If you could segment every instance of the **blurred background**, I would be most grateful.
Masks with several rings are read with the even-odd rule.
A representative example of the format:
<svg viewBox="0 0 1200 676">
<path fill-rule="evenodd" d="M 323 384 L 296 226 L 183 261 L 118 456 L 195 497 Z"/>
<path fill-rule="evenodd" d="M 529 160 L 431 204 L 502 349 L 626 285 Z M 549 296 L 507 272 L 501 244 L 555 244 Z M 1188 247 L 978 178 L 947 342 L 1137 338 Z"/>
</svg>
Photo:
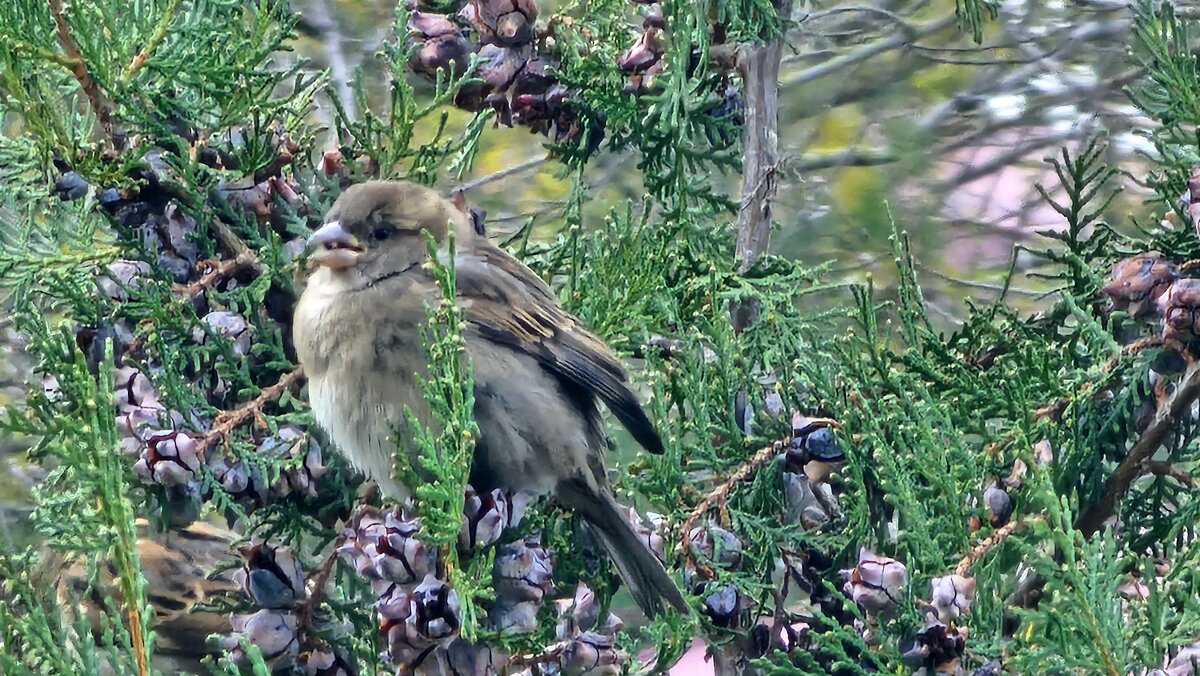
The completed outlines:
<svg viewBox="0 0 1200 676">
<path fill-rule="evenodd" d="M 890 244 L 891 220 L 913 237 L 931 311 L 951 328 L 967 296 L 982 300 L 994 296 L 1017 248 L 1018 270 L 1033 264 L 1019 246 L 1045 247 L 1035 233 L 1063 225 L 1034 188 L 1041 183 L 1052 195 L 1057 187 L 1053 171 L 1044 159 L 1099 133 L 1107 137 L 1108 162 L 1121 168 L 1125 194 L 1113 203 L 1112 221 L 1115 226 L 1149 194 L 1133 178 L 1142 175 L 1139 154 L 1152 148 L 1135 131 L 1150 124 L 1139 116 L 1122 90 L 1140 74 L 1128 57 L 1130 20 L 1124 3 L 1098 0 L 1032 2 L 1004 0 L 998 20 L 985 22 L 982 44 L 976 45 L 967 27 L 957 25 L 951 0 L 847 0 L 843 2 L 797 3 L 781 76 L 781 175 L 773 252 L 816 265 L 832 261 L 831 279 L 861 280 L 870 272 L 882 287 L 894 276 Z M 472 190 L 472 204 L 487 209 L 489 227 L 501 232 L 519 227 L 536 213 L 539 235 L 553 232 L 569 187 L 554 162 L 544 162 L 543 138 L 520 128 L 499 128 L 486 135 L 472 179 L 515 168 L 524 168 Z M 387 1 L 296 0 L 301 32 L 294 54 L 279 57 L 310 59 L 315 68 L 328 68 L 333 85 L 348 95 L 350 74 L 361 66 L 367 83 L 383 83 L 383 74 L 373 56 L 387 36 L 394 4 Z M 640 195 L 640 176 L 626 156 L 602 152 L 587 171 L 593 217 Z M 1032 306 L 1040 288 L 1021 278 L 1009 300 Z M 560 8 L 563 1 L 542 0 L 542 17 Z M 727 176 L 728 191 L 737 193 L 737 176 Z M 315 113 L 332 121 L 329 106 Z M 465 122 L 468 114 L 455 110 L 456 121 Z"/>
</svg>

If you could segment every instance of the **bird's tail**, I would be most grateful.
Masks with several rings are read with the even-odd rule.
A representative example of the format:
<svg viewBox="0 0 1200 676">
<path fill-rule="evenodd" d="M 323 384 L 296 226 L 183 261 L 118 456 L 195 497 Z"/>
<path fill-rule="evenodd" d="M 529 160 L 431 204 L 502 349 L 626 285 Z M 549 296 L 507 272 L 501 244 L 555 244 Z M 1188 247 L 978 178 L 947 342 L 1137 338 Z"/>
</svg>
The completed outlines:
<svg viewBox="0 0 1200 676">
<path fill-rule="evenodd" d="M 594 530 L 615 565 L 636 603 L 647 617 L 653 618 L 669 606 L 679 613 L 688 613 L 688 603 L 661 563 L 641 540 L 626 519 L 622 516 L 621 509 L 609 491 L 604 489 L 597 490 L 580 482 L 565 482 L 559 486 L 558 497 L 563 504 L 580 514 Z"/>
</svg>

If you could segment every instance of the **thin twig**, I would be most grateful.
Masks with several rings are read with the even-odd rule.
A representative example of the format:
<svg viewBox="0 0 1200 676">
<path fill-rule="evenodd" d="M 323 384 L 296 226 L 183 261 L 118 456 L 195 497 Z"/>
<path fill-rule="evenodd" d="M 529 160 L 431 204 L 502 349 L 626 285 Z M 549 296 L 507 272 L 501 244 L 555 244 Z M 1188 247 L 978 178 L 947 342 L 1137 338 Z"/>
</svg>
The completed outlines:
<svg viewBox="0 0 1200 676">
<path fill-rule="evenodd" d="M 1151 462 L 1147 464 L 1147 470 L 1152 474 L 1159 476 L 1169 477 L 1190 488 L 1196 488 L 1196 483 L 1191 475 L 1168 462 Z"/>
<path fill-rule="evenodd" d="M 1036 409 L 1033 413 L 1033 420 L 1039 420 L 1049 418 L 1057 418 L 1066 408 L 1069 403 L 1068 399 L 1059 399 Z"/>
<path fill-rule="evenodd" d="M 918 39 L 931 35 L 954 25 L 956 17 L 952 15 L 913 28 L 909 31 L 898 32 L 887 38 L 868 43 L 841 56 L 827 60 L 822 63 L 804 70 L 782 81 L 782 87 L 789 87 L 802 84 L 832 75 L 844 69 L 857 65 L 885 52 L 910 45 Z"/>
<path fill-rule="evenodd" d="M 128 81 L 143 67 L 149 57 L 165 37 L 171 22 L 179 5 L 181 4 L 181 0 L 172 0 L 164 10 L 145 45 L 131 61 L 122 74 L 122 79 Z"/>
<path fill-rule="evenodd" d="M 723 505 L 734 487 L 749 477 L 760 468 L 769 463 L 791 444 L 793 438 L 790 436 L 759 449 L 751 459 L 741 465 L 737 470 L 703 498 L 682 523 L 681 530 L 681 548 L 686 552 L 691 544 L 690 534 L 696 523 L 700 519 L 716 505 Z"/>
<path fill-rule="evenodd" d="M 1007 292 L 1030 297 L 1039 298 L 1046 296 L 1045 292 L 999 284 L 957 278 L 920 263 L 915 263 L 916 268 L 945 281 L 970 288 L 980 289 L 999 293 Z"/>
<path fill-rule="evenodd" d="M 312 621 L 315 610 L 319 607 L 324 597 L 326 586 L 338 556 L 338 550 L 345 542 L 346 536 L 342 535 L 335 539 L 332 549 L 325 560 L 317 571 L 313 578 L 314 582 L 311 594 L 300 606 L 299 616 L 300 620 L 299 625 L 303 628 L 308 629 L 312 627 Z"/>
<path fill-rule="evenodd" d="M 1053 33 L 1056 54 L 1066 55 L 1075 49 L 1096 44 L 1098 40 L 1113 38 L 1123 35 L 1129 23 L 1121 21 L 1096 21 Z M 1041 64 L 1036 62 L 1003 74 L 997 72 L 996 77 L 982 79 L 961 95 L 987 96 L 997 92 L 1009 91 L 1026 84 L 1043 71 Z M 957 108 L 959 99 L 956 95 L 936 105 L 919 118 L 914 125 L 915 132 L 926 134 L 932 134 L 942 129 L 949 122 L 962 117 Z"/>
<path fill-rule="evenodd" d="M 205 262 L 207 269 L 198 280 L 187 285 L 177 284 L 173 285 L 173 292 L 185 298 L 190 298 L 214 286 L 223 280 L 233 276 L 239 272 L 252 266 L 256 261 L 253 256 L 243 253 L 232 259 Z"/>
<path fill-rule="evenodd" d="M 537 167 L 545 163 L 549 160 L 549 156 L 544 156 L 530 159 L 476 179 L 466 182 L 456 189 L 456 191 L 463 192 L 482 186 Z"/>
<path fill-rule="evenodd" d="M 92 76 L 84 60 L 81 47 L 72 35 L 71 28 L 66 18 L 64 6 L 62 0 L 47 0 L 51 15 L 54 21 L 57 41 L 66 53 L 69 60 L 66 64 L 88 99 L 94 113 L 115 146 L 119 149 L 125 145 L 124 133 L 116 128 L 114 121 L 114 105 Z"/>
<path fill-rule="evenodd" d="M 304 377 L 303 368 L 298 367 L 280 377 L 277 383 L 262 390 L 256 397 L 237 408 L 218 415 L 209 431 L 199 438 L 198 451 L 201 457 L 205 457 L 208 451 L 227 437 L 235 429 L 250 419 L 261 416 L 261 409 L 267 404 L 277 399 L 288 389 Z"/>
<path fill-rule="evenodd" d="M 781 161 L 781 171 L 788 172 L 809 172 L 839 167 L 868 167 L 889 164 L 900 160 L 899 156 L 889 149 L 870 149 L 848 148 L 843 150 L 805 154 L 791 159 L 785 159 Z"/>
<path fill-rule="evenodd" d="M 971 550 L 957 565 L 954 570 L 954 574 L 965 577 L 967 576 L 974 564 L 1008 537 L 1025 525 L 1025 520 L 1016 519 L 998 529 L 986 538 L 975 545 Z"/>
<path fill-rule="evenodd" d="M 258 259 L 252 249 L 225 223 L 215 215 L 210 213 L 208 220 L 213 233 L 218 241 L 234 256 L 234 260 L 246 260 L 245 265 L 255 270 L 256 273 L 261 274 L 265 272 L 266 268 Z"/>
<path fill-rule="evenodd" d="M 902 31 L 911 37 L 916 33 L 916 27 L 903 17 L 886 9 L 872 6 L 842 6 L 820 11 L 812 12 L 798 19 L 797 23 L 803 28 L 806 22 L 817 22 L 828 17 L 846 13 L 869 14 L 877 16 L 892 22 Z"/>
<path fill-rule="evenodd" d="M 1146 471 L 1146 462 L 1160 447 L 1182 419 L 1189 415 L 1193 404 L 1200 396 L 1200 362 L 1191 362 L 1180 386 L 1176 390 L 1166 404 L 1160 407 L 1153 422 L 1148 426 L 1130 449 L 1123 460 L 1106 481 L 1101 495 L 1095 503 L 1083 509 L 1074 526 L 1086 536 L 1090 536 L 1100 530 L 1104 522 L 1115 513 L 1122 498 L 1134 480 Z"/>
</svg>

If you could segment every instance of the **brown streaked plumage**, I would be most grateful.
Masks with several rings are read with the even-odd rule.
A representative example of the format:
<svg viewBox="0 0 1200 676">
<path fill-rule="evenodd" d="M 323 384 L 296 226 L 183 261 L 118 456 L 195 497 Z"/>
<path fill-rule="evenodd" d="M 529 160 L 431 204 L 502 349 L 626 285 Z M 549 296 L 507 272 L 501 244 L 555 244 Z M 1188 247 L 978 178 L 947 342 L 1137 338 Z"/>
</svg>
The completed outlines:
<svg viewBox="0 0 1200 676">
<path fill-rule="evenodd" d="M 422 230 L 442 241 L 450 227 L 455 228 L 457 293 L 465 321 L 465 337 L 475 382 L 475 417 L 480 430 L 470 481 L 478 489 L 504 488 L 553 495 L 581 515 L 601 538 L 642 610 L 653 616 L 667 604 L 683 612 L 686 602 L 662 566 L 639 541 L 614 500 L 603 462 L 607 441 L 597 402 L 604 402 L 649 452 L 662 453 L 662 441 L 630 388 L 624 368 L 604 343 L 561 307 L 548 286 L 527 267 L 479 234 L 466 214 L 428 188 L 405 182 L 371 182 L 347 188 L 326 216 L 326 224 L 310 238 L 316 265 L 295 314 L 294 333 L 298 354 L 309 379 L 309 398 L 316 418 L 344 454 L 393 498 L 403 499 L 411 493 L 392 476 L 397 431 L 406 407 L 425 425 L 433 422 L 416 377 L 426 372 L 419 331 L 426 321 L 425 304 L 438 300 L 438 290 L 424 264 L 429 258 Z"/>
<path fill-rule="evenodd" d="M 148 601 L 155 615 L 152 625 L 156 636 L 156 665 L 163 670 L 200 669 L 199 660 L 212 652 L 205 639 L 211 634 L 227 633 L 231 630 L 228 613 L 201 608 L 218 597 L 236 591 L 232 568 L 239 559 L 231 544 L 239 537 L 234 532 L 201 521 L 165 532 L 153 532 L 144 519 L 138 522 L 139 537 L 136 543 Z M 56 581 L 56 593 L 61 607 L 71 609 L 78 608 L 86 614 L 94 631 L 101 631 L 100 617 L 105 598 L 120 599 L 120 589 L 116 580 L 117 572 L 112 561 L 103 560 L 98 585 L 93 588 L 89 583 L 85 562 L 76 560 L 64 566 Z"/>
<path fill-rule="evenodd" d="M 604 402 L 643 447 L 651 453 L 660 454 L 664 451 L 662 440 L 629 386 L 625 369 L 604 343 L 562 308 L 548 285 L 528 267 L 486 238 L 460 230 L 457 234 L 459 253 L 455 261 L 459 295 L 463 299 L 468 319 L 488 338 L 533 355 L 544 367 L 584 388 Z"/>
</svg>

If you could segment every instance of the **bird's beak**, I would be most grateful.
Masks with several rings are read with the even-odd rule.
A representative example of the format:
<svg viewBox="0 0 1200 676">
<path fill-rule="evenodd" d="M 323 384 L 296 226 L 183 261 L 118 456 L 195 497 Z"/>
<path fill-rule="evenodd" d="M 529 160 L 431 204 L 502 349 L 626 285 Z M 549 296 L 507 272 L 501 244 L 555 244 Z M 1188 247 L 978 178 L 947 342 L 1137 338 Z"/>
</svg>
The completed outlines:
<svg viewBox="0 0 1200 676">
<path fill-rule="evenodd" d="M 339 221 L 333 221 L 324 225 L 312 234 L 307 241 L 307 247 L 314 252 L 310 259 L 314 267 L 325 267 L 335 270 L 342 270 L 356 265 L 359 254 L 364 250 L 357 238 L 345 230 Z"/>
</svg>

